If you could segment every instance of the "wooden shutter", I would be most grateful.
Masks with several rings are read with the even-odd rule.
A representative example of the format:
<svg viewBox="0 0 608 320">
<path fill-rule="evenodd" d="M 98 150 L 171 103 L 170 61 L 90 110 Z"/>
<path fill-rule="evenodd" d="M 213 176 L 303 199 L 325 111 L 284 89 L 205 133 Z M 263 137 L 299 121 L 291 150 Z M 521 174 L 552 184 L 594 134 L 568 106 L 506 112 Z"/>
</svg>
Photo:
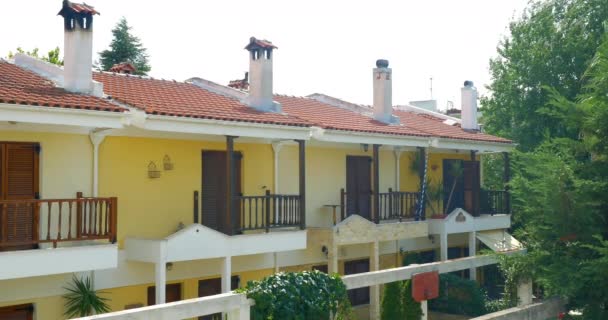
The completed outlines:
<svg viewBox="0 0 608 320">
<path fill-rule="evenodd" d="M 471 214 L 475 216 L 479 215 L 479 206 L 480 184 L 480 166 L 478 161 L 464 161 L 463 175 L 464 177 L 464 209 Z"/>
<path fill-rule="evenodd" d="M 366 156 L 347 156 L 346 167 L 346 194 L 346 203 L 347 215 L 357 214 L 370 220 L 371 206 L 371 158 Z"/>
<path fill-rule="evenodd" d="M 34 143 L 5 143 L 0 145 L 1 152 L 1 168 L 2 200 L 34 199 L 38 197 L 38 187 L 39 145 Z M 30 207 L 25 206 L 7 206 L 5 215 L 0 215 L 0 225 L 6 224 L 5 229 L 7 241 L 17 244 L 29 244 L 24 248 L 31 248 L 31 244 L 34 239 L 36 224 L 34 220 L 34 206 Z"/>
<path fill-rule="evenodd" d="M 182 288 L 181 283 L 176 283 L 174 284 L 167 284 L 165 289 L 166 291 L 166 295 L 165 297 L 166 303 L 179 301 L 182 300 Z M 156 304 L 155 297 L 156 290 L 155 285 L 147 288 L 147 300 L 149 306 Z"/>
</svg>

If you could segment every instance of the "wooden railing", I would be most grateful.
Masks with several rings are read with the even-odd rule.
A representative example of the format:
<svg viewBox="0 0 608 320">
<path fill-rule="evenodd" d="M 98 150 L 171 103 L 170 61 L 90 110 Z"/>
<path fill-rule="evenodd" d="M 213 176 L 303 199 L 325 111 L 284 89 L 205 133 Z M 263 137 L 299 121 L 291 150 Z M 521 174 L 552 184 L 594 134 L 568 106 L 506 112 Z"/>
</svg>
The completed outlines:
<svg viewBox="0 0 608 320">
<path fill-rule="evenodd" d="M 111 242 L 116 242 L 117 226 L 117 198 L 113 197 L 105 198 L 93 198 L 83 197 L 80 191 L 75 199 L 44 199 L 0 200 L 0 247 L 9 247 L 30 246 L 42 243 L 52 243 L 55 248 L 58 242 L 105 239 Z"/>
<path fill-rule="evenodd" d="M 267 190 L 265 195 L 255 196 L 236 196 L 235 201 L 237 204 L 237 212 L 240 216 L 240 226 L 234 226 L 234 231 L 263 230 L 269 231 L 270 228 L 292 227 L 299 226 L 301 221 L 301 214 L 300 205 L 301 199 L 299 195 L 288 195 L 272 194 Z"/>
<path fill-rule="evenodd" d="M 480 189 L 480 214 L 506 214 L 511 213 L 510 206 L 510 195 L 508 191 L 502 190 L 490 190 Z"/>
<path fill-rule="evenodd" d="M 390 187 L 386 193 L 379 193 L 377 198 L 379 203 L 378 208 L 379 211 L 377 221 L 388 220 L 416 219 L 417 206 L 420 194 L 419 192 L 406 192 L 394 191 Z M 341 189 L 340 194 L 340 216 L 341 220 L 346 219 L 352 213 L 349 209 L 349 201 L 347 192 L 345 189 Z M 369 194 L 363 194 L 358 197 L 369 197 L 369 202 L 366 198 L 365 200 L 369 205 L 369 212 L 365 212 L 359 213 L 363 216 L 368 215 L 373 220 L 374 215 L 372 211 L 374 206 L 373 203 L 375 196 L 373 192 Z M 352 199 L 350 201 L 358 201 L 361 199 Z"/>
<path fill-rule="evenodd" d="M 388 193 L 379 193 L 379 198 L 380 220 L 394 220 L 415 219 L 417 212 L 420 194 L 419 192 L 407 192 L 393 191 L 390 187 Z"/>
</svg>

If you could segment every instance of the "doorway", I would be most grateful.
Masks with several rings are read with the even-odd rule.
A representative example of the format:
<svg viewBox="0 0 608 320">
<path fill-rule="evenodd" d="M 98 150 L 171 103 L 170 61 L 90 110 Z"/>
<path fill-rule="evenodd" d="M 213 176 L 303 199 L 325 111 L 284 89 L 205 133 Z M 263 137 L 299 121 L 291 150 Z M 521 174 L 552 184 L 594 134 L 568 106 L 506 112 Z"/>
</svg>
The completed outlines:
<svg viewBox="0 0 608 320">
<path fill-rule="evenodd" d="M 348 216 L 355 214 L 359 215 L 369 220 L 371 219 L 371 201 L 372 195 L 371 182 L 371 168 L 372 158 L 367 156 L 347 156 L 346 161 L 346 210 Z"/>
<path fill-rule="evenodd" d="M 0 320 L 32 320 L 33 318 L 34 308 L 32 304 L 25 304 L 23 305 L 19 305 L 4 307 L 0 307 Z"/>
<path fill-rule="evenodd" d="M 203 151 L 202 154 L 202 218 L 202 224 L 213 229 L 231 235 L 233 227 L 229 224 L 229 218 L 226 212 L 227 197 L 226 190 L 227 186 L 226 175 L 226 162 L 227 152 L 223 151 Z M 235 177 L 235 184 L 234 189 L 236 195 L 241 195 L 241 172 L 242 154 L 235 151 L 233 161 Z M 236 230 L 240 229 L 240 214 L 237 212 L 234 224 Z M 240 208 L 238 201 L 233 201 L 235 208 Z"/>
</svg>

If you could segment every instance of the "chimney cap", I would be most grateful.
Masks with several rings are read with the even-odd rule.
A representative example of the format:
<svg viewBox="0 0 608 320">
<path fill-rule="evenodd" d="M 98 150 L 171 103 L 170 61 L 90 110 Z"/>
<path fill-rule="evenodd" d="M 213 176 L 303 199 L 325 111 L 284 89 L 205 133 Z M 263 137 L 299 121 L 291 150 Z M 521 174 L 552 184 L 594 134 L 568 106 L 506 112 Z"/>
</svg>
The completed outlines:
<svg viewBox="0 0 608 320">
<path fill-rule="evenodd" d="M 376 67 L 379 68 L 388 68 L 389 64 L 389 61 L 386 59 L 380 59 L 376 60 Z"/>
<path fill-rule="evenodd" d="M 467 80 L 465 80 L 464 83 L 464 87 L 473 87 L 474 85 L 473 81 Z"/>
<path fill-rule="evenodd" d="M 91 15 L 95 15 L 95 14 L 99 15 L 100 13 L 94 9 L 94 7 L 83 2 L 82 4 L 78 3 L 74 3 L 68 0 L 64 0 L 62 8 L 58 14 L 64 17 L 67 15 L 72 14 Z"/>
<path fill-rule="evenodd" d="M 271 41 L 259 39 L 252 37 L 251 36 L 249 44 L 245 47 L 245 49 L 250 51 L 260 49 L 267 49 L 271 50 L 273 49 L 277 49 L 277 47 L 273 45 Z"/>
<path fill-rule="evenodd" d="M 125 62 L 121 63 L 118 63 L 113 65 L 109 70 L 111 72 L 129 74 L 135 73 L 137 70 L 135 66 L 129 62 Z"/>
</svg>

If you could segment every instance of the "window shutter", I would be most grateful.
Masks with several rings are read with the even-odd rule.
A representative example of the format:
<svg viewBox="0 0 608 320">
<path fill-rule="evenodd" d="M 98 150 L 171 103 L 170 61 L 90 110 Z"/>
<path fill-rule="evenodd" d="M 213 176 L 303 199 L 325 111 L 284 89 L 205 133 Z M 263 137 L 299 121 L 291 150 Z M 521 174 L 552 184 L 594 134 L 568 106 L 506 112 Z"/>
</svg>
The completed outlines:
<svg viewBox="0 0 608 320">
<path fill-rule="evenodd" d="M 34 199 L 38 193 L 38 155 L 39 145 L 31 143 L 7 143 L 1 145 L 2 155 L 2 199 L 8 200 L 29 199 Z M 7 240 L 16 244 L 24 244 L 32 242 L 34 235 L 34 207 L 20 206 L 7 206 L 6 221 L 0 221 L 1 224 L 7 223 Z"/>
</svg>

